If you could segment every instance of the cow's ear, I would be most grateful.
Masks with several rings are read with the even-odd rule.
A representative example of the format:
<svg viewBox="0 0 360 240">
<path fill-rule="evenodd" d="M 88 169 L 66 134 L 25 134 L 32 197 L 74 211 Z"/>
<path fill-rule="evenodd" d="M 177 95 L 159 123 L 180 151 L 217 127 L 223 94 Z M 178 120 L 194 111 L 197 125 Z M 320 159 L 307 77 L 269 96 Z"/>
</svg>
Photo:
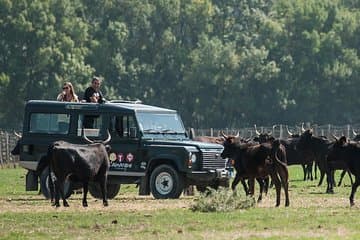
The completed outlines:
<svg viewBox="0 0 360 240">
<path fill-rule="evenodd" d="M 111 146 L 109 145 L 105 145 L 105 146 L 107 153 L 110 153 L 111 149 Z"/>
</svg>

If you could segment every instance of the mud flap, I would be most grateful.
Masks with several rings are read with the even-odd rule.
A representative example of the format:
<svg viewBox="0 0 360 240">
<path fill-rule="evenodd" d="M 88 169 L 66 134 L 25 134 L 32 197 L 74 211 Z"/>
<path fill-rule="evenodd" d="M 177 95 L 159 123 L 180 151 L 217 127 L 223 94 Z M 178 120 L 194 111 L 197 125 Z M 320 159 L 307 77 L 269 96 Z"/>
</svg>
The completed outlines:
<svg viewBox="0 0 360 240">
<path fill-rule="evenodd" d="M 140 181 L 139 190 L 139 195 L 148 195 L 150 194 L 150 190 L 149 185 L 148 176 L 143 176 L 145 177 L 141 177 Z"/>
<path fill-rule="evenodd" d="M 26 175 L 26 191 L 37 191 L 38 189 L 38 176 L 36 175 L 34 171 L 28 171 Z"/>
</svg>

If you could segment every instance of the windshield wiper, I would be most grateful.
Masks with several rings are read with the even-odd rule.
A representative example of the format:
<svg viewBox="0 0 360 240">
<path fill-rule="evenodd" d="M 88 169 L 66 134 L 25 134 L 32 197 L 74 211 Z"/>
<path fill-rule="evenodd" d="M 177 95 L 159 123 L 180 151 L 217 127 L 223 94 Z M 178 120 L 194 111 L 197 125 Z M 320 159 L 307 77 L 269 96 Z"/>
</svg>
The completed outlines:
<svg viewBox="0 0 360 240">
<path fill-rule="evenodd" d="M 165 129 L 160 132 L 162 133 L 172 134 L 176 134 L 179 133 L 175 131 L 170 129 Z"/>
<path fill-rule="evenodd" d="M 157 134 L 161 133 L 161 132 L 155 129 L 146 129 L 142 131 L 145 133 L 152 133 Z"/>
</svg>

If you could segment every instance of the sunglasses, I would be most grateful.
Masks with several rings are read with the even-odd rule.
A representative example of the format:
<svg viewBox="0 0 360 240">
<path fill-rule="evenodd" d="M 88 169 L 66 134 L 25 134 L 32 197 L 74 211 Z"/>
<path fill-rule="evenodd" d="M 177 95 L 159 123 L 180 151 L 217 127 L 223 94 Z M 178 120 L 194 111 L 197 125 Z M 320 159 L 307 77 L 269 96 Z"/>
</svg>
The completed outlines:
<svg viewBox="0 0 360 240">
<path fill-rule="evenodd" d="M 64 87 L 61 89 L 66 90 L 64 89 L 69 89 L 69 87 Z"/>
</svg>

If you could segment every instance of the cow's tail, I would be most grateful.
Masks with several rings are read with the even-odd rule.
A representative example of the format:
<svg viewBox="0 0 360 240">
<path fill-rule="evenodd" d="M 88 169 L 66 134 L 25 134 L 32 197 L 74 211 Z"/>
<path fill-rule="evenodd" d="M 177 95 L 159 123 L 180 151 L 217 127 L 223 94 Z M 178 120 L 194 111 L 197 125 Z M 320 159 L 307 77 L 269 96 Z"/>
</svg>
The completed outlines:
<svg viewBox="0 0 360 240">
<path fill-rule="evenodd" d="M 274 156 L 274 160 L 275 158 L 276 163 L 280 164 L 281 166 L 287 168 L 287 166 L 286 162 L 281 161 L 278 156 L 278 152 L 282 153 L 281 152 L 279 148 L 275 153 Z"/>
</svg>

